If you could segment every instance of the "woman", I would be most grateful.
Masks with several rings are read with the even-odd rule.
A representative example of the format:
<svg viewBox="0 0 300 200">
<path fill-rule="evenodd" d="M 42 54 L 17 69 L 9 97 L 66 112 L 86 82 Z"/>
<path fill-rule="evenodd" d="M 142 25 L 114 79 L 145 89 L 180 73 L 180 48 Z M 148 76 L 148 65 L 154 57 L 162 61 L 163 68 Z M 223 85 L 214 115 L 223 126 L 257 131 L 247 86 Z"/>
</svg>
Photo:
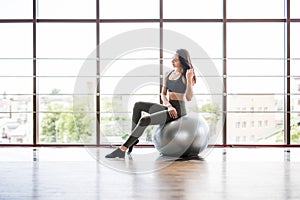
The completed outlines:
<svg viewBox="0 0 300 200">
<path fill-rule="evenodd" d="M 191 61 L 190 56 L 187 50 L 183 49 L 178 49 L 172 60 L 172 64 L 174 68 L 171 72 L 167 72 L 164 77 L 161 95 L 161 99 L 164 105 L 154 103 L 146 102 L 139 102 L 135 103 L 133 110 L 132 123 L 132 130 L 131 134 L 125 143 L 111 153 L 105 156 L 107 158 L 124 158 L 127 148 L 129 154 L 132 150 L 133 146 L 139 142 L 138 138 L 142 135 L 145 129 L 149 125 L 162 125 L 177 119 L 182 116 L 186 115 L 185 100 L 189 101 L 193 98 L 193 93 L 192 86 L 196 83 L 196 79 Z M 142 117 L 142 111 L 149 113 L 149 115 Z"/>
</svg>

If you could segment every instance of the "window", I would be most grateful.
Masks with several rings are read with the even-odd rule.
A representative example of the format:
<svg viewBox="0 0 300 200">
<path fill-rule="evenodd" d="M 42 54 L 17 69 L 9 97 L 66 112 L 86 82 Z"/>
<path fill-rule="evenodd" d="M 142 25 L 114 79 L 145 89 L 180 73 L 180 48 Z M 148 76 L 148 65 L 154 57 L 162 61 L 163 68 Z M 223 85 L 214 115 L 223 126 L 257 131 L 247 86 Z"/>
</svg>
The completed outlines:
<svg viewBox="0 0 300 200">
<path fill-rule="evenodd" d="M 203 1 L 193 0 L 189 0 L 183 3 L 181 0 L 164 0 L 163 2 L 164 14 L 164 18 L 169 19 L 218 19 L 222 18 L 222 13 L 223 5 L 222 1 L 217 0 Z M 180 10 L 180 12 L 177 11 Z"/>
<path fill-rule="evenodd" d="M 121 0 L 101 0 L 100 3 L 100 18 L 103 19 L 158 19 L 159 17 L 159 1 L 157 0 L 142 0 L 144 1 L 136 0 L 125 1 Z M 93 0 L 91 1 L 94 2 Z"/>
<path fill-rule="evenodd" d="M 36 0 L 38 5 L 37 8 L 37 18 L 44 19 L 95 19 L 96 17 L 96 1 L 92 0 L 75 0 L 77 1 L 71 0 Z"/>
<path fill-rule="evenodd" d="M 0 11 L 0 19 L 28 19 L 32 18 L 33 7 L 32 0 L 15 0 L 13 1 L 1 2 Z"/>
<path fill-rule="evenodd" d="M 0 9 L 0 130 L 12 136 L 10 140 L 0 140 L 1 143 L 22 144 L 81 144 L 118 144 L 123 142 L 130 129 L 131 109 L 135 101 L 149 101 L 160 102 L 159 94 L 163 73 L 172 67 L 171 63 L 172 53 L 169 48 L 192 48 L 164 34 L 169 31 L 189 39 L 194 45 L 203 49 L 203 55 L 191 54 L 196 70 L 197 81 L 194 90 L 197 105 L 187 104 L 189 110 L 200 112 L 204 116 L 213 132 L 222 134 L 216 144 L 222 144 L 223 135 L 228 143 L 262 144 L 300 144 L 298 123 L 300 112 L 300 0 L 290 0 L 290 10 L 287 6 L 286 0 L 229 0 L 225 1 L 215 0 L 208 1 L 188 0 L 183 3 L 179 0 L 130 0 L 37 0 L 36 4 L 31 0 L 1 1 Z M 137 36 L 145 41 L 154 41 L 150 47 L 132 49 L 115 57 L 109 57 L 101 48 L 121 35 L 134 30 L 151 28 L 158 31 L 149 38 L 145 33 Z M 152 129 L 148 129 L 141 143 L 151 143 L 151 133 Z M 71 119 L 75 117 L 84 119 L 77 128 Z M 120 39 L 119 48 L 112 48 L 112 53 L 131 44 L 125 45 Z M 216 98 L 223 100 L 217 106 L 213 103 Z M 215 80 L 220 80 L 220 87 L 216 88 Z M 222 128 L 214 129 L 220 123 Z M 222 14 L 226 7 L 226 17 Z M 79 135 L 78 130 L 85 132 Z M 103 71 L 103 66 L 109 66 Z M 82 88 L 77 91 L 79 84 Z M 287 31 L 288 24 L 291 31 Z"/>
</svg>

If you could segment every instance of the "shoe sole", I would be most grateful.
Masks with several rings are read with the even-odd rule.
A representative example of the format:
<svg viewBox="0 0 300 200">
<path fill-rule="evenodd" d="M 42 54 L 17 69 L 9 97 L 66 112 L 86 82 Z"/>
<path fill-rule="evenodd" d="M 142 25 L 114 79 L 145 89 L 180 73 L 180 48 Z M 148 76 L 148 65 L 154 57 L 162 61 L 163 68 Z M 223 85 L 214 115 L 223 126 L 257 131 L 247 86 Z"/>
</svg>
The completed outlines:
<svg viewBox="0 0 300 200">
<path fill-rule="evenodd" d="M 107 159 L 125 159 L 125 157 L 104 157 Z"/>
</svg>

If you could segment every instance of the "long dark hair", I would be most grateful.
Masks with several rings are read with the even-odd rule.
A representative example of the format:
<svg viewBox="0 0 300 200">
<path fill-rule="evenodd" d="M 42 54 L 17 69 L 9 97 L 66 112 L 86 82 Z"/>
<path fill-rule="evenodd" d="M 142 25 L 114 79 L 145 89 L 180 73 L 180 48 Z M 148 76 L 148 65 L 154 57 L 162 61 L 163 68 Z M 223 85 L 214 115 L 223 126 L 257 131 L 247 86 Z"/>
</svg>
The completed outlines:
<svg viewBox="0 0 300 200">
<path fill-rule="evenodd" d="M 193 65 L 192 65 L 189 52 L 185 49 L 179 49 L 177 50 L 176 51 L 177 55 L 178 53 L 179 60 L 181 64 L 181 66 L 183 70 L 182 74 L 183 74 L 186 79 L 186 73 L 188 69 L 193 69 Z M 193 78 L 194 82 L 195 84 L 196 82 L 196 78 L 195 74 Z"/>
</svg>

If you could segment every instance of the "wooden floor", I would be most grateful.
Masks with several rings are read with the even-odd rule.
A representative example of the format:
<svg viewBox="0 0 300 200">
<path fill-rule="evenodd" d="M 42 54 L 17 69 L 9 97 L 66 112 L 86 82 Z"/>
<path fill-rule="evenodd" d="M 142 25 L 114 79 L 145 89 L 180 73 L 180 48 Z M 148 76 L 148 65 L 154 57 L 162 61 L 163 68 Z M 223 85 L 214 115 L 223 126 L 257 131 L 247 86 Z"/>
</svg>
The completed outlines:
<svg viewBox="0 0 300 200">
<path fill-rule="evenodd" d="M 203 156 L 205 160 L 176 160 L 172 158 L 160 157 L 156 150 L 151 148 L 135 148 L 131 158 L 126 156 L 125 160 L 106 160 L 103 155 L 112 150 L 111 148 L 37 148 L 37 161 L 33 161 L 33 148 L 23 148 L 0 148 L 0 199 L 14 199 L 18 200 L 27 199 L 57 199 L 69 200 L 84 199 L 88 200 L 99 199 L 180 199 L 226 199 L 230 200 L 261 199 L 281 200 L 290 199 L 300 199 L 300 148 L 285 149 L 281 148 L 233 148 L 225 149 L 221 148 L 209 149 Z"/>
</svg>

